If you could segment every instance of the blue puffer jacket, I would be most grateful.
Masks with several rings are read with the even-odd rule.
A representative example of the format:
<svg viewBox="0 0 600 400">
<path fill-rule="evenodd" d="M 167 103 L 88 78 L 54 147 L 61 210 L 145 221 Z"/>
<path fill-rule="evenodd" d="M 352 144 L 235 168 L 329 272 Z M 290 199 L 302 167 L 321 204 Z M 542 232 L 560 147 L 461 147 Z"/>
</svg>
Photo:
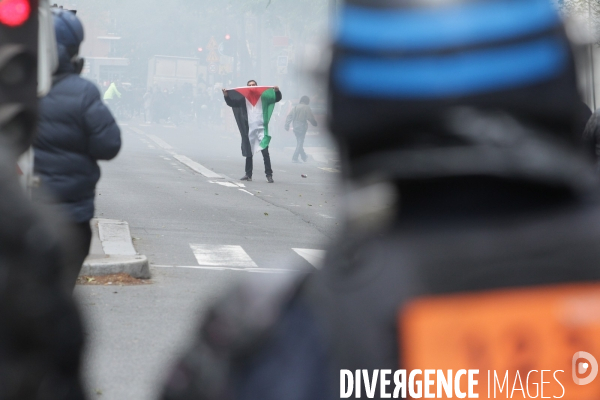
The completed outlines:
<svg viewBox="0 0 600 400">
<path fill-rule="evenodd" d="M 60 65 L 55 78 L 55 83 L 48 95 L 40 100 L 37 138 L 34 143 L 35 165 L 35 172 L 41 179 L 41 190 L 34 191 L 34 200 L 50 204 L 61 209 L 72 222 L 82 223 L 90 220 L 94 214 L 95 187 L 100 177 L 100 169 L 96 160 L 109 160 L 117 155 L 121 146 L 120 130 L 110 112 L 101 99 L 99 91 L 91 82 L 77 75 L 65 52 L 60 52 Z"/>
</svg>

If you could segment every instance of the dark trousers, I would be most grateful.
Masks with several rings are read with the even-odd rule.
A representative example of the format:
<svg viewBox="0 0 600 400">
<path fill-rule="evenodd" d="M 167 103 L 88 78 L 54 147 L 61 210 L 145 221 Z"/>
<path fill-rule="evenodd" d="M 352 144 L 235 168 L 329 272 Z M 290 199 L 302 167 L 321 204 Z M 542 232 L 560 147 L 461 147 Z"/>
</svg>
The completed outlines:
<svg viewBox="0 0 600 400">
<path fill-rule="evenodd" d="M 298 132 L 294 131 L 295 137 L 296 135 L 297 144 L 295 152 L 292 158 L 295 161 L 297 161 L 299 156 L 304 160 L 306 160 L 307 156 L 305 152 L 303 147 L 306 134 L 306 132 Z"/>
<path fill-rule="evenodd" d="M 74 223 L 70 224 L 66 227 L 65 238 L 65 248 L 64 261 L 65 267 L 63 277 L 63 281 L 67 290 L 70 292 L 74 289 L 79 274 L 85 259 L 89 253 L 92 235 L 90 221 L 82 223 Z"/>
<path fill-rule="evenodd" d="M 263 156 L 265 168 L 265 172 L 266 176 L 269 176 L 273 174 L 273 172 L 271 168 L 271 164 L 269 152 L 268 147 L 261 151 Z M 246 157 L 246 163 L 245 168 L 246 176 L 251 177 L 252 177 L 253 169 L 253 158 L 252 156 L 250 157 Z"/>
</svg>

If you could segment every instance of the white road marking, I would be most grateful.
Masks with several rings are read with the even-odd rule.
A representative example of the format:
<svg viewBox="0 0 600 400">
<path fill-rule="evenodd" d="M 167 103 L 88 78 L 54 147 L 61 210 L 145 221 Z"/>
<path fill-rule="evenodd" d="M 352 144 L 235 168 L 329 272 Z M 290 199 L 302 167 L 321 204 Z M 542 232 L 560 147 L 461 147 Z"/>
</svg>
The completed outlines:
<svg viewBox="0 0 600 400">
<path fill-rule="evenodd" d="M 154 135 L 148 135 L 149 138 L 161 147 L 165 149 L 169 150 L 173 149 L 173 147 L 158 137 Z"/>
<path fill-rule="evenodd" d="M 238 183 L 236 179 L 233 179 L 228 176 L 224 174 L 221 174 L 222 178 L 239 187 L 244 188 L 246 187 L 245 184 L 241 183 Z"/>
<path fill-rule="evenodd" d="M 296 253 L 302 257 L 317 269 L 320 269 L 324 260 L 326 252 L 323 250 L 310 249 L 292 248 Z"/>
<path fill-rule="evenodd" d="M 133 127 L 129 127 L 129 129 L 135 133 L 142 135 L 145 135 L 145 133 L 139 129 Z"/>
<path fill-rule="evenodd" d="M 237 189 L 248 194 L 252 196 L 254 196 L 254 194 L 246 190 L 242 189 Z"/>
<path fill-rule="evenodd" d="M 317 213 L 317 215 L 328 219 L 334 219 L 336 218 L 325 214 L 319 213 Z"/>
<path fill-rule="evenodd" d="M 342 172 L 338 169 L 334 168 L 318 167 L 320 169 L 328 172 L 337 173 Z"/>
<path fill-rule="evenodd" d="M 262 268 L 243 268 L 221 267 L 194 266 L 162 265 L 157 265 L 151 264 L 150 267 L 161 268 L 175 268 L 194 269 L 198 270 L 219 271 L 238 271 L 242 272 L 263 273 L 306 273 L 307 271 L 288 269 Z"/>
<path fill-rule="evenodd" d="M 215 178 L 222 179 L 226 177 L 211 170 L 185 156 L 177 154 L 173 151 L 173 147 L 166 142 L 155 135 L 146 134 L 142 131 L 136 128 L 130 127 L 133 132 L 146 136 L 168 152 L 176 160 L 190 168 L 196 172 L 199 173 L 208 178 Z M 229 183 L 234 186 L 228 184 L 217 182 L 210 182 L 212 183 L 216 183 L 231 187 L 246 187 L 242 184 Z M 150 143 L 144 139 L 140 139 L 146 143 Z M 163 157 L 166 161 L 171 159 Z M 148 147 L 155 148 L 149 144 Z M 172 165 L 177 165 L 173 163 Z"/>
<path fill-rule="evenodd" d="M 225 182 L 213 181 L 209 181 L 209 183 L 217 184 L 222 186 L 229 187 L 237 188 L 239 187 L 235 184 L 231 182 Z"/>
<path fill-rule="evenodd" d="M 220 267 L 221 268 L 257 268 L 257 266 L 247 253 L 243 249 L 241 246 L 231 245 L 218 245 L 196 244 L 189 244 L 200 266 Z"/>
<path fill-rule="evenodd" d="M 173 154 L 173 157 L 193 170 L 203 175 L 208 178 L 222 178 L 222 176 L 213 171 L 190 159 L 188 157 L 175 154 Z"/>
</svg>

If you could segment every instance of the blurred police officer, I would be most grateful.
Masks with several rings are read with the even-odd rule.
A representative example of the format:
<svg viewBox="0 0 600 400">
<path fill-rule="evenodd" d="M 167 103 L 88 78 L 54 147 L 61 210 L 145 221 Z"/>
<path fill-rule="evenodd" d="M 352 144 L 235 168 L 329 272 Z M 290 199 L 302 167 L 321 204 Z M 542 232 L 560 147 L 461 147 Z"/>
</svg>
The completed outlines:
<svg viewBox="0 0 600 400">
<path fill-rule="evenodd" d="M 45 204 L 52 210 L 62 213 L 69 222 L 67 239 L 71 248 L 66 253 L 68 268 L 65 279 L 67 286 L 74 287 L 79 271 L 88 252 L 91 240 L 90 221 L 94 214 L 95 187 L 100 177 L 100 170 L 97 161 L 113 159 L 121 147 L 120 130 L 107 107 L 103 104 L 99 91 L 93 83 L 80 77 L 83 61 L 78 55 L 80 45 L 84 37 L 83 26 L 74 13 L 61 9 L 53 9 L 54 23 L 58 46 L 59 66 L 54 76 L 53 88 L 40 102 L 38 132 L 34 143 L 35 163 L 35 173 L 41 177 L 41 188 L 34 193 L 34 200 Z"/>
<path fill-rule="evenodd" d="M 349 0 L 342 8 L 330 72 L 330 128 L 344 155 L 343 176 L 353 188 L 346 197 L 346 220 L 342 235 L 330 246 L 323 270 L 304 279 L 276 275 L 238 288 L 206 315 L 192 347 L 172 372 L 163 399 L 324 399 L 340 397 L 340 370 L 402 369 L 400 312 L 411 300 L 424 296 L 568 282 L 600 280 L 600 217 L 593 168 L 583 153 L 576 125 L 578 96 L 570 50 L 558 16 L 549 1 L 540 0 L 462 1 Z"/>
</svg>

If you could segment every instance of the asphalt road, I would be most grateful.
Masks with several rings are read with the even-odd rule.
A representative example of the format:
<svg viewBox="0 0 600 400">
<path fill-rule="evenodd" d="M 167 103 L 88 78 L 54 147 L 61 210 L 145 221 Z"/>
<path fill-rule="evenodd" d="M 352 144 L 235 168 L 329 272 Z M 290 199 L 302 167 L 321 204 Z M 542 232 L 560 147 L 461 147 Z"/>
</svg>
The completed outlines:
<svg viewBox="0 0 600 400">
<path fill-rule="evenodd" d="M 114 400 L 156 399 L 170 366 L 189 342 L 203 311 L 220 296 L 224 296 L 235 282 L 250 273 L 293 273 L 300 268 L 314 268 L 319 255 L 337 231 L 340 198 L 338 192 L 339 174 L 332 163 L 328 164 L 327 142 L 319 138 L 308 138 L 307 146 L 320 154 L 319 161 L 297 164 L 291 162 L 291 149 L 281 145 L 291 143 L 290 137 L 274 137 L 270 148 L 275 184 L 266 183 L 261 154 L 255 157 L 254 181 L 245 183 L 238 180 L 244 173 L 244 159 L 241 155 L 239 134 L 232 130 L 141 124 L 132 121 L 122 126 L 123 149 L 115 160 L 102 164 L 103 176 L 97 190 L 96 216 L 128 221 L 137 251 L 150 259 L 153 284 L 141 286 L 78 286 L 76 293 L 87 326 L 88 346 L 85 358 L 85 377 L 91 398 Z"/>
</svg>

